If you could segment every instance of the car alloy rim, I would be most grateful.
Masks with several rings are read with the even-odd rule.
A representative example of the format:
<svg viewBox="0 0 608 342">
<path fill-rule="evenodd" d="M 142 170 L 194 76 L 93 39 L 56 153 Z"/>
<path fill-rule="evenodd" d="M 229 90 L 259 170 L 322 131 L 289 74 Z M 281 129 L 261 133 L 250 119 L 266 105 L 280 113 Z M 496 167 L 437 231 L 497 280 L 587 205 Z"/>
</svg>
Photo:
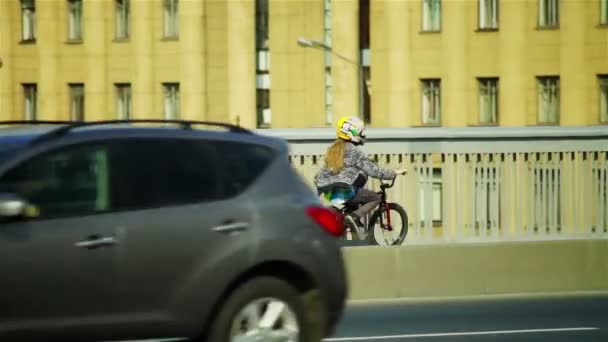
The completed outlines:
<svg viewBox="0 0 608 342">
<path fill-rule="evenodd" d="M 288 304 L 283 301 L 273 298 L 262 298 L 254 301 L 246 305 L 235 317 L 232 323 L 230 337 L 230 342 L 250 342 L 254 341 L 275 342 L 299 342 L 299 325 L 295 314 L 291 309 Z"/>
</svg>

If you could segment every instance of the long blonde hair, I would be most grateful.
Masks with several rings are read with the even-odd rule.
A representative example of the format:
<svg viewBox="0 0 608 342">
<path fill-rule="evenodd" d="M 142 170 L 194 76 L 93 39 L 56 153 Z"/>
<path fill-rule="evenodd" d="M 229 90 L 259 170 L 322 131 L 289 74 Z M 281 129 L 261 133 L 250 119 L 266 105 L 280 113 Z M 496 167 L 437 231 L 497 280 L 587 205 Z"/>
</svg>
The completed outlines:
<svg viewBox="0 0 608 342">
<path fill-rule="evenodd" d="M 328 149 L 325 156 L 325 162 L 328 168 L 335 174 L 341 171 L 344 166 L 344 157 L 346 146 L 346 142 L 341 139 L 337 139 Z"/>
</svg>

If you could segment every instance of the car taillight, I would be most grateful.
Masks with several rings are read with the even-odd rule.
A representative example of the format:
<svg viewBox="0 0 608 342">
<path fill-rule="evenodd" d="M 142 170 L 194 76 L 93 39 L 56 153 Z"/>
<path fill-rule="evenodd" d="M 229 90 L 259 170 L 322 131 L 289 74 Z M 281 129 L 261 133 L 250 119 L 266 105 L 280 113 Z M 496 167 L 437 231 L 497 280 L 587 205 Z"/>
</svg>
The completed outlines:
<svg viewBox="0 0 608 342">
<path fill-rule="evenodd" d="M 313 207 L 308 207 L 306 210 L 307 214 L 312 218 L 323 228 L 332 235 L 338 237 L 343 234 L 343 226 L 342 217 L 334 211 L 324 207 L 315 206 Z"/>
</svg>

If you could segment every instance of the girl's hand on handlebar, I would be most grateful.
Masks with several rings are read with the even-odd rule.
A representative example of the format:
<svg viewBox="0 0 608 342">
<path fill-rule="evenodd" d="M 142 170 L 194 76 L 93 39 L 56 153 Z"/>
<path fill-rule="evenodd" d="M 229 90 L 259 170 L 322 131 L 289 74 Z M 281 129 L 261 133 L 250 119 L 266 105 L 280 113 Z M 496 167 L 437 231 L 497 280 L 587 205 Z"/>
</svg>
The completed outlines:
<svg viewBox="0 0 608 342">
<path fill-rule="evenodd" d="M 399 169 L 394 171 L 396 172 L 396 173 L 401 175 L 405 175 L 407 172 L 407 170 L 405 169 Z"/>
</svg>

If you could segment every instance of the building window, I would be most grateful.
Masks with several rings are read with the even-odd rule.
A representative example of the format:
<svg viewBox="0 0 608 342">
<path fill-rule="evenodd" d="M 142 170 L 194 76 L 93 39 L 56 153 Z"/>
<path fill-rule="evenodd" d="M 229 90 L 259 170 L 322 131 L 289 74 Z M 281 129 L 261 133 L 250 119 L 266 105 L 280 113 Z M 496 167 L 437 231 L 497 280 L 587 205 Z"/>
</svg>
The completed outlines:
<svg viewBox="0 0 608 342">
<path fill-rule="evenodd" d="M 36 37 L 36 5 L 35 0 L 21 0 L 22 20 L 22 41 L 35 41 Z"/>
<path fill-rule="evenodd" d="M 533 225 L 532 230 L 540 232 L 546 232 L 553 228 L 561 229 L 561 210 L 562 206 L 561 199 L 561 171 L 560 167 L 555 165 L 554 161 L 543 162 L 537 159 L 534 166 L 530 168 L 531 174 L 533 198 L 532 206 L 529 209 L 533 219 Z M 535 166 L 544 162 L 545 166 Z"/>
<path fill-rule="evenodd" d="M 496 124 L 498 121 L 498 78 L 478 78 L 479 86 L 479 124 Z"/>
<path fill-rule="evenodd" d="M 371 123 L 371 96 L 370 92 L 371 70 L 370 30 L 370 0 L 359 0 L 359 38 L 360 60 L 361 67 L 359 71 L 361 73 L 359 82 L 360 100 L 361 111 L 364 122 L 368 124 Z"/>
<path fill-rule="evenodd" d="M 432 32 L 441 30 L 441 0 L 423 0 L 423 8 L 422 15 L 423 15 L 422 22 L 422 27 L 423 31 L 430 31 Z"/>
<path fill-rule="evenodd" d="M 69 84 L 70 106 L 70 116 L 71 120 L 78 121 L 83 121 L 85 117 L 85 97 L 84 84 Z"/>
<path fill-rule="evenodd" d="M 332 124 L 333 120 L 333 98 L 332 91 L 333 93 L 332 64 L 332 52 L 327 49 L 324 52 L 324 74 L 325 106 L 325 114 L 326 124 Z M 332 46 L 332 41 L 333 31 L 332 24 L 333 20 L 332 5 L 332 0 L 323 0 L 324 26 L 323 25 L 324 37 L 323 43 L 327 46 Z"/>
<path fill-rule="evenodd" d="M 597 77 L 599 81 L 600 109 L 600 119 L 601 123 L 608 123 L 608 75 L 601 75 Z"/>
<path fill-rule="evenodd" d="M 269 0 L 256 0 L 255 32 L 256 48 L 256 101 L 257 127 L 266 128 L 270 126 L 271 122 L 270 95 L 270 84 L 271 80 L 270 73 L 270 61 L 269 46 L 268 42 L 269 38 Z"/>
<path fill-rule="evenodd" d="M 608 25 L 608 0 L 601 0 L 600 5 L 600 24 L 603 25 Z"/>
<path fill-rule="evenodd" d="M 37 120 L 37 84 L 23 84 L 24 106 L 24 120 Z"/>
<path fill-rule="evenodd" d="M 499 7 L 498 0 L 479 0 L 479 29 L 498 29 L 498 11 Z"/>
<path fill-rule="evenodd" d="M 263 50 L 268 50 L 269 47 L 268 43 L 269 35 L 269 7 L 268 0 L 256 0 L 256 15 L 255 19 L 256 35 L 256 48 L 258 51 Z"/>
<path fill-rule="evenodd" d="M 115 6 L 116 24 L 116 39 L 125 39 L 129 38 L 130 34 L 130 0 L 116 0 Z"/>
<path fill-rule="evenodd" d="M 544 28 L 554 28 L 559 26 L 559 0 L 538 0 L 538 13 L 539 27 Z"/>
<path fill-rule="evenodd" d="M 82 25 L 83 5 L 82 0 L 68 0 L 68 40 L 73 41 L 82 41 Z"/>
<path fill-rule="evenodd" d="M 560 80 L 558 76 L 550 76 L 548 77 L 538 77 L 538 106 L 539 110 L 538 115 L 538 124 L 558 124 L 560 115 Z"/>
<path fill-rule="evenodd" d="M 179 83 L 163 83 L 164 93 L 164 116 L 166 120 L 174 120 L 179 119 L 180 113 L 180 88 Z"/>
<path fill-rule="evenodd" d="M 422 123 L 425 125 L 435 125 L 440 124 L 441 120 L 440 116 L 441 114 L 440 83 L 441 85 L 440 79 L 422 79 Z"/>
<path fill-rule="evenodd" d="M 131 84 L 125 83 L 115 83 L 116 93 L 116 104 L 117 118 L 123 120 L 127 120 L 131 119 L 132 113 L 132 105 Z"/>
<path fill-rule="evenodd" d="M 431 219 L 433 225 L 441 225 L 443 220 L 442 216 L 443 208 L 442 209 L 443 197 L 442 170 L 439 168 L 433 168 L 432 173 L 419 169 L 416 170 L 419 176 L 419 211 L 420 223 L 425 225 L 427 220 Z"/>
<path fill-rule="evenodd" d="M 475 199 L 474 203 L 475 207 L 475 226 L 479 229 L 490 229 L 497 226 L 499 222 L 500 194 L 500 182 L 499 167 L 493 166 L 483 166 L 477 163 L 475 169 L 474 195 Z"/>
<path fill-rule="evenodd" d="M 270 126 L 272 118 L 272 115 L 270 107 L 270 89 L 259 88 L 256 90 L 257 104 L 257 124 L 259 128 L 266 128 Z"/>
<path fill-rule="evenodd" d="M 164 0 L 164 38 L 177 38 L 179 30 L 178 31 L 179 26 L 178 15 L 178 0 Z"/>
</svg>

